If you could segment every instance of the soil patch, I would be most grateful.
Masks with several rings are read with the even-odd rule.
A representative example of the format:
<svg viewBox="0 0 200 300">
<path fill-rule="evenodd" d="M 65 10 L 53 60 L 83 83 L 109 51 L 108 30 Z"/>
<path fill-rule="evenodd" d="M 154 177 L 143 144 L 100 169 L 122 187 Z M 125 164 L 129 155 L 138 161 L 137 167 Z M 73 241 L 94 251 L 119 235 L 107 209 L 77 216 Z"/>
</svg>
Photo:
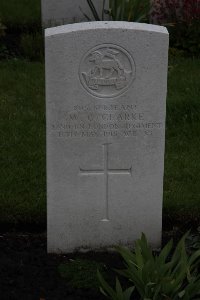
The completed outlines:
<svg viewBox="0 0 200 300">
<path fill-rule="evenodd" d="M 7 300 L 65 300 L 63 299 L 72 300 L 101 300 L 105 299 L 98 289 L 84 288 L 76 288 L 71 286 L 71 284 L 61 277 L 58 270 L 58 265 L 77 259 L 88 259 L 104 263 L 108 268 L 121 267 L 121 262 L 118 255 L 110 253 L 78 253 L 67 255 L 51 255 L 47 254 L 46 245 L 46 234 L 27 234 L 5 233 L 0 235 L 0 300 Z"/>
<path fill-rule="evenodd" d="M 59 272 L 59 267 L 64 264 L 74 261 L 83 260 L 92 261 L 98 264 L 105 266 L 105 272 L 108 276 L 109 281 L 114 283 L 116 274 L 112 269 L 121 269 L 123 265 L 122 261 L 118 254 L 114 253 L 97 252 L 77 253 L 62 255 L 57 255 L 47 254 L 46 233 L 19 233 L 13 232 L 5 233 L 5 232 L 0 235 L 0 300 L 87 300 L 105 300 L 105 297 L 100 293 L 98 288 L 91 288 L 91 282 L 89 287 L 79 287 L 73 285 L 69 278 L 62 278 Z M 173 237 L 176 242 L 182 234 L 179 228 L 174 228 L 170 231 L 163 232 L 163 245 Z M 81 278 L 87 275 L 83 265 L 83 273 Z"/>
</svg>

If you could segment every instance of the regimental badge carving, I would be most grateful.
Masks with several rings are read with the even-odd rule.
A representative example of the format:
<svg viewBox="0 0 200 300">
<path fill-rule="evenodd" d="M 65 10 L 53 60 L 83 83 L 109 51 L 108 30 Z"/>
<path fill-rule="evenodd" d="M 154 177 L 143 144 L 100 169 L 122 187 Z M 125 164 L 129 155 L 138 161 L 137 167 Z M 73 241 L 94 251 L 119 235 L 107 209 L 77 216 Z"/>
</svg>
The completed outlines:
<svg viewBox="0 0 200 300">
<path fill-rule="evenodd" d="M 103 98 L 112 98 L 122 94 L 130 87 L 132 83 L 135 78 L 136 70 L 135 63 L 133 59 L 129 53 L 124 49 L 116 45 L 110 44 L 104 44 L 96 47 L 90 50 L 83 58 L 81 62 L 79 72 L 80 80 L 84 88 L 91 94 L 98 97 Z"/>
</svg>

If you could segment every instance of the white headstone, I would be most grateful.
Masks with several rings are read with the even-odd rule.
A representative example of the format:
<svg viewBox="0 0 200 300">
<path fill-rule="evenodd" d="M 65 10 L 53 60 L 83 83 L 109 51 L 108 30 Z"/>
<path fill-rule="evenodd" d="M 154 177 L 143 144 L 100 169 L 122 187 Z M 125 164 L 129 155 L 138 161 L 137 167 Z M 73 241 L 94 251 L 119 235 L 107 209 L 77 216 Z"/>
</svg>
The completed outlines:
<svg viewBox="0 0 200 300">
<path fill-rule="evenodd" d="M 84 15 L 88 16 L 92 21 L 94 18 L 92 14 L 89 6 L 86 0 L 43 0 L 41 1 L 42 7 L 42 18 L 43 26 L 46 27 L 51 27 L 59 25 L 74 23 L 80 22 L 87 21 L 87 19 Z M 95 7 L 100 18 L 101 18 L 102 15 L 103 1 L 97 0 L 93 0 L 93 3 Z M 106 0 L 105 6 L 107 10 L 108 8 L 108 0 Z"/>
<path fill-rule="evenodd" d="M 90 249 L 105 247 L 111 247 L 116 244 L 131 245 L 144 232 L 153 246 L 159 246 L 161 241 L 162 221 L 162 206 L 164 159 L 165 129 L 165 112 L 166 100 L 168 53 L 168 31 L 163 27 L 152 25 L 122 22 L 92 22 L 62 26 L 46 30 L 46 92 L 47 114 L 47 177 L 48 199 L 48 252 L 69 252 L 83 248 Z"/>
</svg>

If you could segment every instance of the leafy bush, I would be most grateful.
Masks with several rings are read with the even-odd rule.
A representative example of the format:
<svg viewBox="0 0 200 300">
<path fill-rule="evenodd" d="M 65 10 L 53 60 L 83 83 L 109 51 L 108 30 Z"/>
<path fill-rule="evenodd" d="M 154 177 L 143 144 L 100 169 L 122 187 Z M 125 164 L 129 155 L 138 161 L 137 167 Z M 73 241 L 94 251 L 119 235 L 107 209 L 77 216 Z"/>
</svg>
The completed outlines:
<svg viewBox="0 0 200 300">
<path fill-rule="evenodd" d="M 194 56 L 200 57 L 200 19 L 198 20 L 193 20 L 191 24 L 186 23 L 188 22 L 183 22 L 179 24 L 173 28 L 172 27 L 170 31 L 172 35 L 171 43 L 176 47 L 184 50 L 190 54 Z"/>
<path fill-rule="evenodd" d="M 0 60 L 8 59 L 12 57 L 11 53 L 9 51 L 5 45 L 3 44 L 1 45 L 0 46 Z"/>
<path fill-rule="evenodd" d="M 0 17 L 2 21 L 9 30 L 15 31 L 15 32 L 20 30 L 33 31 L 37 31 L 41 26 L 41 17 L 40 7 L 41 5 L 40 0 L 1 0 L 0 3 Z"/>
<path fill-rule="evenodd" d="M 200 227 L 198 227 L 197 230 L 197 232 L 192 234 L 187 237 L 186 242 L 186 247 L 188 252 L 191 253 L 199 249 L 200 249 Z"/>
<path fill-rule="evenodd" d="M 119 0 L 110 0 L 110 11 L 112 18 L 112 19 L 117 21 L 119 20 L 123 21 L 138 22 L 148 22 L 148 15 L 150 11 L 150 1 L 148 0 L 129 0 L 125 1 Z"/>
<path fill-rule="evenodd" d="M 101 284 L 102 288 L 100 287 L 101 292 L 107 297 L 110 297 L 110 299 L 115 300 L 130 300 L 131 295 L 134 289 L 134 287 L 130 287 L 124 291 L 123 290 L 119 281 L 117 277 L 116 280 L 116 288 L 115 286 L 116 291 L 110 287 L 104 279 L 98 269 L 97 274 L 98 278 Z"/>
<path fill-rule="evenodd" d="M 0 0 L 0 19 L 5 26 L 2 26 L 0 21 L 0 60 L 7 59 L 24 55 L 25 58 L 32 60 L 41 60 L 43 56 L 43 43 L 41 33 L 41 25 L 40 0 Z M 3 33 L 5 35 L 2 37 Z"/>
<path fill-rule="evenodd" d="M 109 11 L 105 10 L 105 0 L 102 0 L 103 6 L 101 17 L 99 16 L 93 3 L 92 0 L 87 0 L 88 4 L 89 5 L 95 20 L 97 21 L 102 20 L 104 20 L 105 14 L 109 14 L 111 20 L 116 21 L 120 21 L 141 22 L 148 22 L 148 17 L 150 10 L 150 0 L 109 0 Z"/>
<path fill-rule="evenodd" d="M 5 30 L 6 28 L 2 23 L 0 18 L 0 37 L 4 36 L 5 34 Z"/>
<path fill-rule="evenodd" d="M 161 25 L 167 26 L 169 30 L 170 34 L 170 42 L 172 46 L 182 49 L 193 55 L 200 56 L 200 0 L 155 0 L 154 4 L 154 8 L 151 14 L 152 19 L 157 21 Z"/>
<path fill-rule="evenodd" d="M 7 48 L 2 42 L 2 37 L 6 36 L 5 35 L 5 32 L 6 28 L 2 22 L 1 23 L 1 18 L 0 20 L 0 61 L 3 58 L 7 58 L 8 56 L 8 52 Z"/>
<path fill-rule="evenodd" d="M 191 255 L 186 254 L 185 240 L 188 235 L 188 233 L 182 237 L 172 255 L 172 250 L 173 244 L 172 239 L 163 249 L 159 255 L 154 255 L 148 244 L 144 233 L 142 236 L 135 244 L 135 249 L 132 253 L 129 249 L 122 247 L 117 247 L 117 250 L 121 255 L 124 260 L 126 268 L 123 270 L 118 270 L 117 272 L 128 279 L 139 294 L 141 300 L 159 300 L 163 299 L 170 300 L 176 300 L 180 299 L 185 300 L 199 299 L 200 295 L 200 276 L 198 270 L 200 263 L 200 250 L 198 250 Z M 112 289 L 105 281 L 102 276 L 98 272 L 98 275 L 103 293 L 112 299 L 130 299 L 128 298 L 113 298 L 114 294 Z M 117 296 L 122 293 L 119 282 L 116 285 L 116 292 Z"/>
<path fill-rule="evenodd" d="M 36 33 L 34 34 L 24 34 L 21 36 L 20 47 L 21 53 L 24 57 L 33 61 L 34 60 L 42 60 L 44 55 L 43 54 L 44 51 L 43 46 L 43 37 L 41 33 Z"/>
</svg>

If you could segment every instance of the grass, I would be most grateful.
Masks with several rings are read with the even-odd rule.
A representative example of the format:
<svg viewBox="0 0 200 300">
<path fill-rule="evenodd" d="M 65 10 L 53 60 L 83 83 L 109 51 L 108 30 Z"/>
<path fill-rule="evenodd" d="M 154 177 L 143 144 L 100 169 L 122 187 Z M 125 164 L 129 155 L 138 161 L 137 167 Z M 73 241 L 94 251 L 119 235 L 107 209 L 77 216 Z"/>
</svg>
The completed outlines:
<svg viewBox="0 0 200 300">
<path fill-rule="evenodd" d="M 44 67 L 42 63 L 19 60 L 0 61 L 0 109 L 1 113 L 0 124 L 1 147 L 0 164 L 1 172 L 0 187 L 0 218 L 1 222 L 16 224 L 21 223 L 41 224 L 46 222 L 45 145 L 45 132 Z M 171 61 L 169 71 L 167 109 L 166 149 L 165 160 L 164 195 L 164 216 L 169 216 L 173 223 L 200 219 L 200 158 L 199 154 L 200 142 L 200 60 L 187 58 L 179 58 Z"/>
<path fill-rule="evenodd" d="M 10 28 L 14 28 L 15 30 L 19 29 L 30 28 L 28 27 L 34 28 L 34 26 L 41 26 L 41 15 L 40 0 L 1 0 L 0 3 L 0 18 L 3 23 Z"/>
<path fill-rule="evenodd" d="M 74 288 L 88 289 L 89 288 L 95 289 L 99 290 L 99 283 L 97 277 L 97 269 L 104 273 L 104 264 L 99 262 L 94 261 L 92 260 L 82 259 L 78 259 L 72 260 L 66 263 L 60 264 L 58 268 L 59 274 Z"/>
<path fill-rule="evenodd" d="M 45 120 L 44 109 L 45 105 L 44 100 L 44 68 L 42 63 L 32 63 L 18 60 L 0 62 L 0 109 L 1 113 L 0 124 L 1 149 L 0 162 L 1 173 L 0 186 L 0 218 L 1 222 L 12 223 L 17 223 L 21 222 L 30 223 L 41 223 L 45 222 L 46 207 L 45 180 Z"/>
<path fill-rule="evenodd" d="M 200 60 L 196 59 L 188 59 L 181 58 L 172 62 L 169 71 L 168 89 L 167 110 L 166 150 L 165 159 L 164 201 L 164 213 L 169 215 L 175 220 L 181 219 L 191 221 L 191 220 L 200 219 L 200 158 L 199 154 L 200 144 L 200 87 Z"/>
</svg>

